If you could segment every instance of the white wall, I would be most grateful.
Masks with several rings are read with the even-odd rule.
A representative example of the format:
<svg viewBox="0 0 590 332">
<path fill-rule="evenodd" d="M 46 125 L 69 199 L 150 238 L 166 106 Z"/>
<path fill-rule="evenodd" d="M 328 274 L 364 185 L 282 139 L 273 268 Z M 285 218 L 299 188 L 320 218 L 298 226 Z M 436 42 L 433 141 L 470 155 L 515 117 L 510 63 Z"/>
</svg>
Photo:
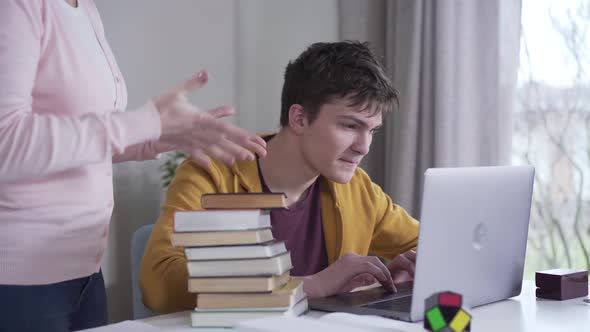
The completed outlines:
<svg viewBox="0 0 590 332">
<path fill-rule="evenodd" d="M 257 131 L 274 131 L 278 129 L 280 116 L 280 101 L 284 70 L 289 60 L 293 60 L 311 43 L 321 41 L 336 41 L 338 37 L 338 6 L 336 0 L 322 1 L 307 0 L 303 1 L 281 0 L 249 0 L 247 1 L 236 1 L 237 25 L 237 49 L 236 58 L 238 74 L 237 88 L 238 122 L 243 127 Z"/>
<path fill-rule="evenodd" d="M 127 83 L 129 95 L 129 108 L 137 107 L 149 98 L 186 78 L 201 68 L 208 69 L 211 77 L 209 85 L 189 98 L 199 106 L 210 108 L 223 104 L 235 105 L 238 112 L 237 123 L 251 130 L 270 131 L 278 128 L 283 71 L 288 61 L 295 58 L 309 44 L 316 41 L 334 41 L 338 39 L 337 0 L 247 0 L 181 0 L 169 1 L 147 0 L 100 0 L 95 2 L 100 10 L 107 36 Z M 109 305 L 110 320 L 114 322 L 131 318 L 130 241 L 133 231 L 142 225 L 156 222 L 164 193 L 160 182 L 159 161 L 122 163 L 115 167 L 115 194 L 116 204 L 111 223 L 109 245 L 103 262 Z"/>
</svg>

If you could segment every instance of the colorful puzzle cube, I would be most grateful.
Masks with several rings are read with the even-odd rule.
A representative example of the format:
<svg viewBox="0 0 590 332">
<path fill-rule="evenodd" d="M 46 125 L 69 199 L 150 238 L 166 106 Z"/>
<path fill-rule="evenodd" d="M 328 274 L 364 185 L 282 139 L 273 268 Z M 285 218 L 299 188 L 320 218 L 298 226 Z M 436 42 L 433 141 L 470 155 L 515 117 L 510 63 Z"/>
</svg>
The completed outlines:
<svg viewBox="0 0 590 332">
<path fill-rule="evenodd" d="M 455 332 L 470 331 L 471 314 L 466 309 L 462 307 L 462 295 L 449 291 L 436 293 L 425 299 L 425 308 L 424 329 L 435 332 Z"/>
</svg>

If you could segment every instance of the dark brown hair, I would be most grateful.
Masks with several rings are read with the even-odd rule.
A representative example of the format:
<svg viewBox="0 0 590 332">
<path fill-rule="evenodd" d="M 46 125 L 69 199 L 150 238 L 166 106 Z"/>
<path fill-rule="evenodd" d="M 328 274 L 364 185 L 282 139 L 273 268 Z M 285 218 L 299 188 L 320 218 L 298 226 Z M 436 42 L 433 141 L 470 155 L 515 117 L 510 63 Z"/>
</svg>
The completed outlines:
<svg viewBox="0 0 590 332">
<path fill-rule="evenodd" d="M 288 125 L 289 119 L 289 108 L 294 104 L 300 104 L 308 114 L 310 123 L 316 119 L 321 106 L 334 100 L 345 98 L 349 100 L 351 106 L 361 105 L 361 110 L 372 109 L 375 114 L 391 112 L 399 103 L 398 93 L 387 76 L 384 67 L 378 62 L 377 58 L 366 43 L 355 41 L 344 41 L 329 43 L 315 43 L 310 46 L 295 60 L 288 64 L 285 71 L 281 102 L 281 114 L 280 123 L 283 127 Z"/>
</svg>

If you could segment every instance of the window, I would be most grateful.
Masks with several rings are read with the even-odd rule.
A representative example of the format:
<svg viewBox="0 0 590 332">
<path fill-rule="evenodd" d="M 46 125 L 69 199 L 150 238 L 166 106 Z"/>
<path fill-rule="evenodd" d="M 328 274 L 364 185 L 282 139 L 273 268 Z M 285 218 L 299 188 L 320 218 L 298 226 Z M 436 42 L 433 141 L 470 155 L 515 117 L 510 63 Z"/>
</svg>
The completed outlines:
<svg viewBox="0 0 590 332">
<path fill-rule="evenodd" d="M 525 279 L 534 279 L 534 271 L 552 268 L 577 268 L 590 270 L 590 49 L 590 1 L 523 0 L 522 15 L 522 28 L 518 79 L 517 106 L 514 118 L 513 147 L 513 163 L 518 164 L 533 164 L 536 170 L 525 272 Z"/>
</svg>

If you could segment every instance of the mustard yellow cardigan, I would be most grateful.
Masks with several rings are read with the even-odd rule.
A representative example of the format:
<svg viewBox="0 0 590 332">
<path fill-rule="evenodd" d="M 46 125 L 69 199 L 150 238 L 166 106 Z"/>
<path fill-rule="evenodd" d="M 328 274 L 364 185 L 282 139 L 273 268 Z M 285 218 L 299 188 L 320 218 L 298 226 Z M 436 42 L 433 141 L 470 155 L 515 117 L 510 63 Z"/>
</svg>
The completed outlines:
<svg viewBox="0 0 590 332">
<path fill-rule="evenodd" d="M 166 313 L 195 308 L 195 295 L 187 292 L 188 282 L 187 262 L 182 248 L 173 247 L 170 242 L 170 235 L 173 230 L 173 216 L 175 211 L 194 210 L 201 209 L 200 198 L 203 193 L 215 193 L 262 192 L 256 161 L 239 161 L 231 167 L 215 161 L 206 169 L 188 159 L 178 167 L 176 174 L 168 190 L 162 213 L 155 226 L 147 245 L 141 266 L 139 280 L 144 304 L 155 312 Z M 391 199 L 369 177 L 362 169 L 357 168 L 350 182 L 343 184 L 335 183 L 324 178 L 320 178 L 320 203 L 325 245 L 329 262 L 332 263 L 348 252 L 366 256 L 370 252 L 380 257 L 390 259 L 416 246 L 418 233 L 418 222 L 414 219 L 402 208 L 392 203 Z"/>
</svg>

